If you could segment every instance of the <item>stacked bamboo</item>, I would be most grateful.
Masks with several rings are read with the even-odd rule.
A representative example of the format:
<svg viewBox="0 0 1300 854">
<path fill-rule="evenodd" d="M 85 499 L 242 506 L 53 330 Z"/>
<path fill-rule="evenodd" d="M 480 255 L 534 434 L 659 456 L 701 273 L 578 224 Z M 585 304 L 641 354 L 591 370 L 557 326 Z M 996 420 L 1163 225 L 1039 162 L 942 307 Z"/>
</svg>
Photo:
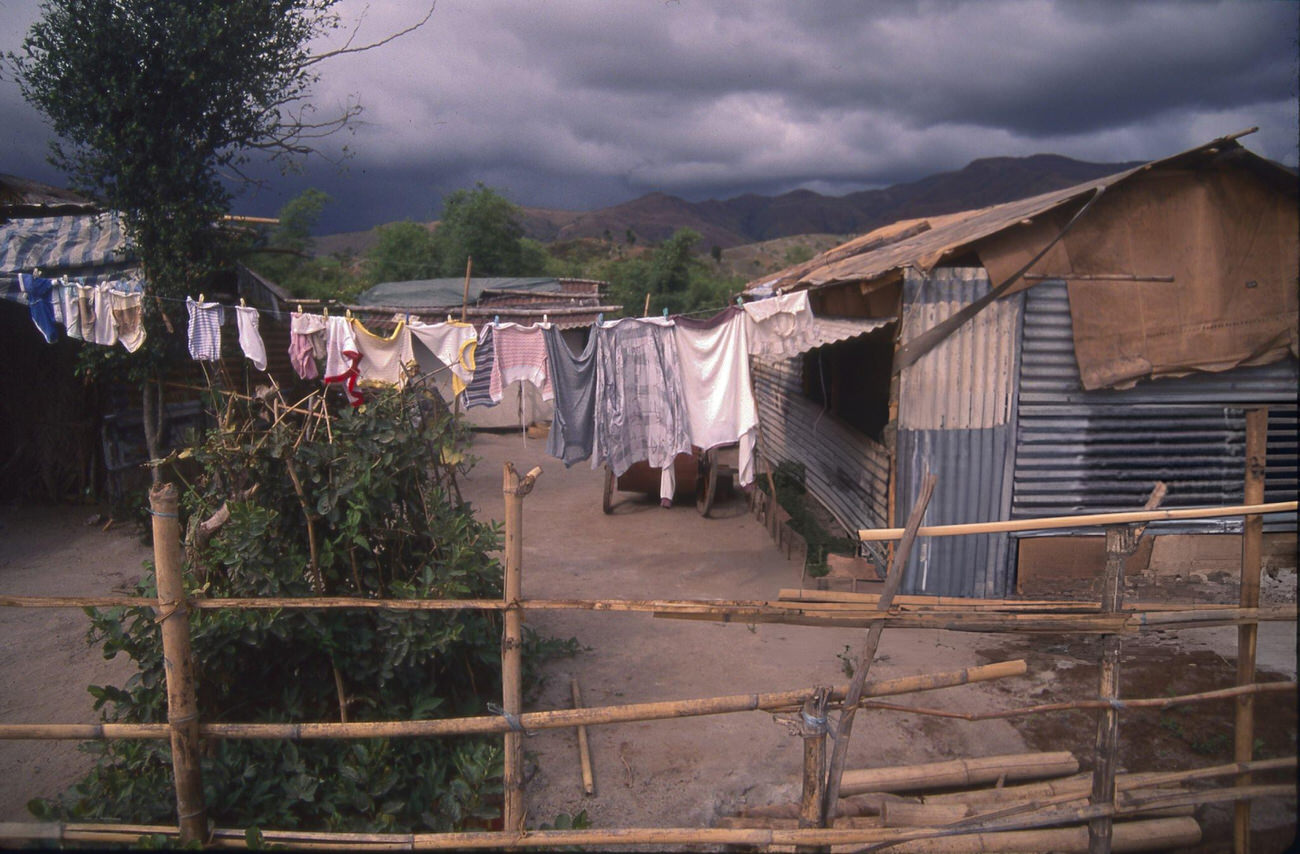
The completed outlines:
<svg viewBox="0 0 1300 854">
<path fill-rule="evenodd" d="M 1114 807 L 1089 807 L 1092 773 L 1078 773 L 1078 761 L 1068 751 L 1027 753 L 952 760 L 916 765 L 849 770 L 844 773 L 837 829 L 880 829 L 883 836 L 892 828 L 906 841 L 890 851 L 925 852 L 1074 851 L 1088 851 L 1088 819 L 1101 811 L 1114 816 L 1112 845 L 1114 851 L 1138 851 L 1197 845 L 1202 831 L 1192 815 L 1197 804 L 1234 799 L 1233 789 L 1189 789 L 1187 783 L 1249 771 L 1261 772 L 1296 769 L 1296 757 L 1162 773 L 1130 773 L 1116 775 Z M 798 827 L 799 803 L 751 807 L 716 821 L 718 828 L 788 830 Z M 1294 793 L 1294 786 L 1261 786 L 1258 795 Z"/>
</svg>

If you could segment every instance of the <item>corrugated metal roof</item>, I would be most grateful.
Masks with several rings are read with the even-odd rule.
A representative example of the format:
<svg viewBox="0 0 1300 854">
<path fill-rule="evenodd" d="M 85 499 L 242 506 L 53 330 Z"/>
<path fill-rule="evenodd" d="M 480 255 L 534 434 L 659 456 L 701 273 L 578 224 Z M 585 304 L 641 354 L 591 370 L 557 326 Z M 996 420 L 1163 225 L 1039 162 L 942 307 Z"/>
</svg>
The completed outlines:
<svg viewBox="0 0 1300 854">
<path fill-rule="evenodd" d="M 354 302 L 359 306 L 391 306 L 408 308 L 443 309 L 460 306 L 465 299 L 465 279 L 460 277 L 380 283 L 359 295 Z M 563 288 L 558 279 L 547 277 L 523 278 L 495 277 L 470 278 L 468 295 L 470 304 L 478 301 L 485 291 L 523 291 L 531 293 L 563 293 Z"/>
<path fill-rule="evenodd" d="M 1074 186 L 1021 200 L 947 215 L 897 222 L 868 233 L 801 264 L 752 282 L 746 287 L 747 291 L 773 289 L 788 291 L 821 287 L 849 282 L 867 282 L 908 267 L 926 272 L 943 259 L 980 240 L 1078 200 L 1100 188 L 1108 188 L 1140 172 L 1156 167 L 1176 166 L 1187 160 L 1232 150 L 1255 168 L 1295 180 L 1286 170 L 1247 151 L 1234 141 L 1242 133 L 1224 137 L 1182 153 Z"/>
</svg>

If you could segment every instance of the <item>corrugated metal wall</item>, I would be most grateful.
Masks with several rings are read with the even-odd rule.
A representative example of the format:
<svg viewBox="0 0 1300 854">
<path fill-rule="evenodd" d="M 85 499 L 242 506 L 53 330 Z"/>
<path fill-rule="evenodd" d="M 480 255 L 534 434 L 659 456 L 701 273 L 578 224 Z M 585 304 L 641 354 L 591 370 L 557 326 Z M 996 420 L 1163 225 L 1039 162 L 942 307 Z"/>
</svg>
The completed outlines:
<svg viewBox="0 0 1300 854">
<path fill-rule="evenodd" d="M 1164 480 L 1170 488 L 1163 507 L 1239 504 L 1243 496 L 1245 408 L 1265 403 L 1270 406 L 1266 496 L 1269 501 L 1294 500 L 1297 488 L 1297 368 L 1295 358 L 1262 367 L 1144 382 L 1129 390 L 1083 391 L 1073 348 L 1067 286 L 1060 282 L 1044 282 L 1026 291 L 1012 516 L 1019 518 L 1132 509 L 1142 506 L 1156 480 Z M 1166 532 L 1240 531 L 1240 520 L 1164 523 L 1155 527 Z M 1266 518 L 1266 530 L 1295 530 L 1295 514 Z"/>
<path fill-rule="evenodd" d="M 806 488 L 849 531 L 887 525 L 888 509 L 889 457 L 885 447 L 839 421 L 802 395 L 802 356 L 780 360 L 753 359 L 752 366 L 762 437 L 767 445 L 759 450 L 775 462 L 789 460 L 802 463 L 806 470 Z"/>
<path fill-rule="evenodd" d="M 897 521 L 901 526 L 914 503 L 924 471 L 939 476 L 925 520 L 926 525 L 1006 519 L 1011 499 L 1010 476 L 1017 369 L 1017 346 L 1023 299 L 1018 295 L 994 302 L 900 375 L 897 454 L 899 486 Z M 1003 534 L 918 539 L 909 562 L 904 585 L 906 592 L 973 597 L 1003 597 L 1011 591 L 1014 579 L 1009 537 Z M 902 343 L 911 340 L 987 292 L 990 284 L 983 268 L 936 269 L 929 277 L 909 270 L 904 277 Z"/>
</svg>

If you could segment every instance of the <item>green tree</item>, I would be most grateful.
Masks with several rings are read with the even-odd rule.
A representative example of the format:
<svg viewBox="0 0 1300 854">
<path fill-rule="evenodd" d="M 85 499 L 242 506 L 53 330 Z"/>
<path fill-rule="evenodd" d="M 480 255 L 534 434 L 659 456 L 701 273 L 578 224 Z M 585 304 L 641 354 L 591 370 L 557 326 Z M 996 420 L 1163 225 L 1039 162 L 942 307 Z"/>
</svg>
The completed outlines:
<svg viewBox="0 0 1300 854">
<path fill-rule="evenodd" d="M 421 223 L 406 220 L 378 226 L 376 230 L 377 240 L 365 255 L 366 277 L 370 283 L 426 279 L 439 277 L 441 269 L 441 258 L 437 244 L 428 227 Z"/>
<path fill-rule="evenodd" d="M 145 301 L 149 351 L 124 363 L 102 362 L 117 375 L 152 380 L 160 400 L 158 372 L 166 354 L 159 306 L 165 305 L 179 329 L 184 295 L 201 292 L 221 264 L 228 242 L 214 226 L 228 210 L 232 195 L 222 173 L 240 174 L 256 152 L 276 158 L 308 153 L 317 138 L 348 124 L 361 109 L 351 101 L 336 116 L 315 120 L 308 99 L 317 80 L 316 63 L 333 54 L 363 50 L 372 45 L 313 55 L 309 44 L 340 26 L 334 0 L 196 0 L 174 3 L 155 0 L 47 0 L 18 52 L 6 55 L 24 97 L 47 117 L 59 139 L 51 146 L 51 162 L 67 174 L 73 185 L 121 213 L 151 293 L 171 302 Z M 145 432 L 151 455 L 157 457 L 160 407 L 145 384 Z"/>
<path fill-rule="evenodd" d="M 315 228 L 324 209 L 332 200 L 328 194 L 316 188 L 308 188 L 281 207 L 277 216 L 279 222 L 272 235 L 272 243 L 275 247 L 302 253 L 309 253 L 313 245 L 311 233 Z"/>
<path fill-rule="evenodd" d="M 645 304 L 645 295 L 650 294 L 650 309 L 653 314 L 666 308 L 671 314 L 723 307 L 732 291 L 738 288 L 740 281 L 717 276 L 703 261 L 693 255 L 693 249 L 701 236 L 692 229 L 682 228 L 653 250 L 649 258 L 634 257 L 611 262 L 600 273 L 611 282 L 610 297 L 624 306 L 624 314 L 638 315 Z"/>
<path fill-rule="evenodd" d="M 495 190 L 479 182 L 473 190 L 457 190 L 443 198 L 443 214 L 433 235 L 440 259 L 442 276 L 464 275 L 468 259 L 472 257 L 472 273 L 481 276 L 510 276 L 542 273 L 542 259 L 534 253 L 526 253 L 522 240 L 524 232 L 519 222 L 519 208 Z"/>
</svg>

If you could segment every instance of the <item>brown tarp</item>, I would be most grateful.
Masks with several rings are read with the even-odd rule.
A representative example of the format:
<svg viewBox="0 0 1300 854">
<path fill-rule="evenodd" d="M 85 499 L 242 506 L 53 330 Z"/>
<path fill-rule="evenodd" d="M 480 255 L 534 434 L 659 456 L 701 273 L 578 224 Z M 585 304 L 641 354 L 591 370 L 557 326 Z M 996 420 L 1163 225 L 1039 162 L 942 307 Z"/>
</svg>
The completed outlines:
<svg viewBox="0 0 1300 854">
<path fill-rule="evenodd" d="M 1084 388 L 1130 387 L 1139 379 L 1266 364 L 1297 353 L 1297 302 L 1300 232 L 1295 195 L 1240 169 L 1206 169 L 1194 171 L 1153 170 L 1112 187 L 1028 273 L 1062 278 L 1068 282 L 1075 349 Z M 1081 201 L 985 240 L 976 248 L 994 283 L 1003 282 L 1057 235 Z M 1083 276 L 1129 276 L 1131 281 L 1087 281 Z"/>
</svg>

